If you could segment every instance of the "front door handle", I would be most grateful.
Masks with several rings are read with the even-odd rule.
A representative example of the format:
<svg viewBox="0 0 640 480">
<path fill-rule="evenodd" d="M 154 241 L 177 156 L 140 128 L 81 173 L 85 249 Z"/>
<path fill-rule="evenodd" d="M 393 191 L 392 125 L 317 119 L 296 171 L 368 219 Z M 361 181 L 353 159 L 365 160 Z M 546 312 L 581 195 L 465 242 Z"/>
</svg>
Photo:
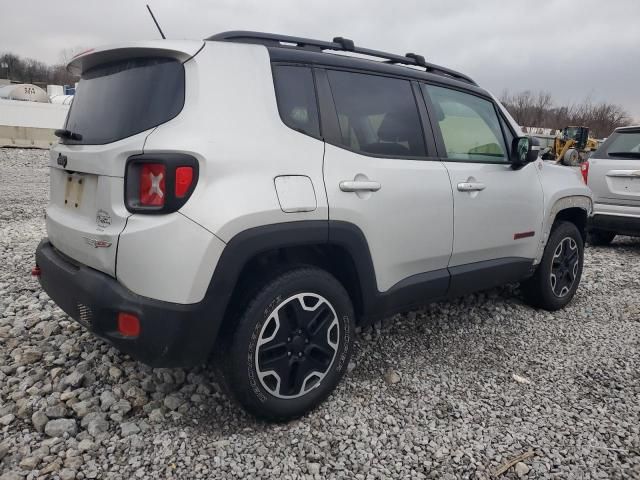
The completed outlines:
<svg viewBox="0 0 640 480">
<path fill-rule="evenodd" d="M 340 190 L 344 192 L 375 192 L 381 189 L 381 185 L 379 182 L 371 181 L 353 180 L 348 181 L 340 181 L 339 186 Z"/>
<path fill-rule="evenodd" d="M 482 183 L 478 182 L 460 182 L 462 183 L 458 183 L 457 187 L 458 191 L 465 192 L 472 192 L 481 191 L 485 189 L 486 185 Z"/>
</svg>

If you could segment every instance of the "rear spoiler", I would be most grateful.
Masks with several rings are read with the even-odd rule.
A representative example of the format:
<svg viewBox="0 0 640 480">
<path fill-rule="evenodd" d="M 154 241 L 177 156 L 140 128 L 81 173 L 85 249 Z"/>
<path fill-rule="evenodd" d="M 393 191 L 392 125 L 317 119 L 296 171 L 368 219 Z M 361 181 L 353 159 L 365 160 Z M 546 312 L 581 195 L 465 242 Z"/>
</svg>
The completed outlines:
<svg viewBox="0 0 640 480">
<path fill-rule="evenodd" d="M 75 56 L 67 65 L 67 70 L 74 75 L 80 75 L 85 71 L 95 66 L 102 64 L 129 58 L 152 57 L 164 57 L 174 58 L 184 63 L 198 53 L 205 45 L 204 41 L 172 40 L 155 40 L 151 41 L 130 42 L 125 44 L 119 44 L 102 47 L 85 51 Z"/>
</svg>

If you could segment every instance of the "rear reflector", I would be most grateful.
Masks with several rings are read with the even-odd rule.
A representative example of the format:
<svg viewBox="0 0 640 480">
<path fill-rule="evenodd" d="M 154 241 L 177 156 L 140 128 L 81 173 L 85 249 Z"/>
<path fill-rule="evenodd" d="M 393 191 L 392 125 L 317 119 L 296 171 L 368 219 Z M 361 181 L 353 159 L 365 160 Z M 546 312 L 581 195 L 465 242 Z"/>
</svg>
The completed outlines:
<svg viewBox="0 0 640 480">
<path fill-rule="evenodd" d="M 120 312 L 118 315 L 118 332 L 124 336 L 129 337 L 137 337 L 140 333 L 140 323 L 138 317 L 132 314 L 128 313 Z"/>
<path fill-rule="evenodd" d="M 166 191 L 165 185 L 166 169 L 164 164 L 156 163 L 146 163 L 142 165 L 140 176 L 140 205 L 145 206 L 163 206 L 165 201 Z"/>
<path fill-rule="evenodd" d="M 588 184 L 589 163 L 588 161 L 587 161 L 585 161 L 585 162 L 581 164 L 580 168 L 583 180 L 585 184 Z"/>
<path fill-rule="evenodd" d="M 35 277 L 37 277 L 41 276 L 41 270 L 39 266 L 34 266 L 31 271 L 31 275 Z"/>
<path fill-rule="evenodd" d="M 189 166 L 182 166 L 175 169 L 175 196 L 178 198 L 183 198 L 188 192 L 193 180 L 193 168 Z"/>
</svg>

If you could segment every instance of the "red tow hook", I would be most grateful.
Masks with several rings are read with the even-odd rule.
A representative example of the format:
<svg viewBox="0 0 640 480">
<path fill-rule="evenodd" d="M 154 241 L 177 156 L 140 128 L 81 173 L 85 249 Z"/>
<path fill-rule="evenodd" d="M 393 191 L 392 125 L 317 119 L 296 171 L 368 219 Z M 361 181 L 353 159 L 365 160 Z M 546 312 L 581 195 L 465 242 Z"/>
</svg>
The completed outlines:
<svg viewBox="0 0 640 480">
<path fill-rule="evenodd" d="M 37 277 L 41 276 L 41 271 L 40 267 L 36 265 L 36 266 L 33 267 L 31 271 L 31 276 L 33 277 Z"/>
</svg>

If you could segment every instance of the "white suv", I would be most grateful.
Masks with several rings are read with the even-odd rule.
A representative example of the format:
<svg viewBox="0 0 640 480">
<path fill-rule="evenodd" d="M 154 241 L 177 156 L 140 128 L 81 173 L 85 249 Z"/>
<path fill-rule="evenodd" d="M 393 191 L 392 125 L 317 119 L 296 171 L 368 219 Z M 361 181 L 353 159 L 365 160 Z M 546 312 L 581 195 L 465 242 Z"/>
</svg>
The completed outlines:
<svg viewBox="0 0 640 480">
<path fill-rule="evenodd" d="M 250 32 L 226 32 L 201 41 L 153 41 L 93 50 L 72 60 L 68 68 L 82 75 L 60 142 L 51 150 L 51 195 L 46 222 L 48 237 L 38 246 L 36 271 L 45 290 L 69 315 L 124 352 L 152 366 L 191 366 L 214 359 L 230 392 L 250 413 L 277 421 L 302 415 L 327 397 L 344 374 L 352 351 L 356 327 L 413 307 L 510 282 L 523 281 L 525 299 L 545 309 L 565 307 L 577 290 L 582 270 L 585 226 L 592 207 L 591 194 L 576 171 L 543 163 L 503 106 L 467 76 L 427 62 L 420 55 L 399 56 L 357 47 L 349 39 L 337 38 L 330 42 Z"/>
<path fill-rule="evenodd" d="M 589 239 L 593 245 L 605 245 L 610 243 L 617 234 L 636 236 L 640 236 L 640 125 L 617 128 L 582 167 L 583 174 L 593 192 L 594 200 L 594 215 L 589 223 Z"/>
</svg>

